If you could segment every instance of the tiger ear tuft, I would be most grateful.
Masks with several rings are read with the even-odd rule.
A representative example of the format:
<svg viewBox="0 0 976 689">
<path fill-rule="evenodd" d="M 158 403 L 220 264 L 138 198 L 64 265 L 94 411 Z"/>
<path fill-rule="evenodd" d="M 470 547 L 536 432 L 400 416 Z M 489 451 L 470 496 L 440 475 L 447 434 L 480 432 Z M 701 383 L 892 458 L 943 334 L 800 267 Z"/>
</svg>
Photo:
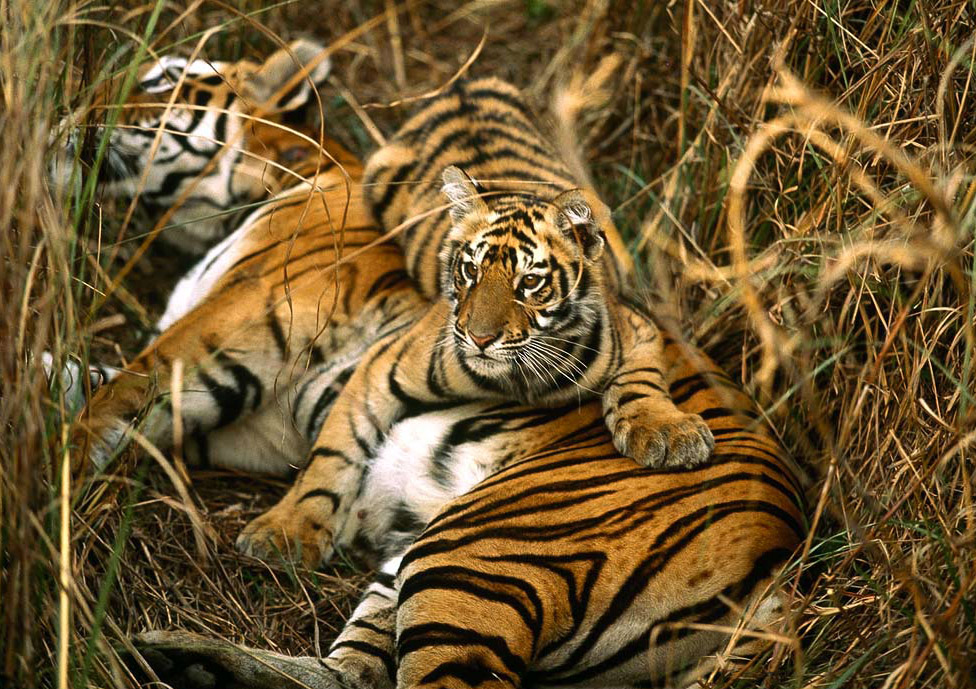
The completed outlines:
<svg viewBox="0 0 976 689">
<path fill-rule="evenodd" d="M 596 260 L 602 254 L 606 241 L 602 227 L 610 220 L 610 212 L 606 205 L 596 197 L 579 189 L 574 189 L 562 193 L 553 200 L 555 215 L 554 222 L 564 234 L 571 238 L 577 238 L 580 242 L 587 259 Z"/>
<path fill-rule="evenodd" d="M 441 175 L 443 184 L 441 190 L 451 203 L 450 214 L 453 222 L 457 223 L 472 213 L 487 211 L 487 207 L 480 195 L 481 191 L 476 182 L 457 166 L 448 166 Z"/>
<path fill-rule="evenodd" d="M 293 110 L 302 106 L 314 98 L 314 94 L 325 81 L 331 70 L 331 63 L 328 55 L 324 56 L 325 47 L 314 41 L 299 39 L 270 55 L 257 70 L 246 77 L 243 89 L 245 97 L 253 104 L 278 112 Z"/>
</svg>

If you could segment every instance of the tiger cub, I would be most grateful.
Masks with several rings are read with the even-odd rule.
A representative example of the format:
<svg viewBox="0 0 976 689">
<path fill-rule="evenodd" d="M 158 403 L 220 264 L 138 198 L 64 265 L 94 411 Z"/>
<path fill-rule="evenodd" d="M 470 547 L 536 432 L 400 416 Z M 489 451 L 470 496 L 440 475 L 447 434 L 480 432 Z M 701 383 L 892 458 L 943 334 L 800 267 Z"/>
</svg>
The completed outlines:
<svg viewBox="0 0 976 689">
<path fill-rule="evenodd" d="M 418 402 L 503 398 L 536 405 L 555 406 L 601 393 L 604 416 L 618 450 L 646 467 L 690 466 L 705 462 L 714 444 L 711 434 L 700 416 L 677 410 L 663 381 L 661 337 L 651 318 L 627 301 L 615 258 L 626 252 L 617 241 L 605 252 L 608 236 L 616 238 L 608 208 L 589 190 L 582 190 L 534 125 L 517 89 L 495 78 L 459 83 L 447 94 L 432 101 L 404 125 L 393 141 L 373 155 L 367 165 L 364 182 L 374 214 L 384 227 L 400 229 L 397 238 L 407 257 L 408 269 L 427 297 L 436 300 L 430 311 L 407 335 L 377 347 L 348 389 L 346 405 L 331 418 L 337 449 L 355 448 L 364 433 L 371 443 Z M 446 202 L 450 213 L 436 213 Z"/>
</svg>

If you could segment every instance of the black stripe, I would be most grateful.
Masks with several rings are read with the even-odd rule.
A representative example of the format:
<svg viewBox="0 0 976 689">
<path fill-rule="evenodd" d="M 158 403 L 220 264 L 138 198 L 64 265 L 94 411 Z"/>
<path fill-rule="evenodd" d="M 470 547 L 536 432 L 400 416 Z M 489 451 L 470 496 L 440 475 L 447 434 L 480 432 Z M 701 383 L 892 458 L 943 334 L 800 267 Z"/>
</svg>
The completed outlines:
<svg viewBox="0 0 976 689">
<path fill-rule="evenodd" d="M 705 421 L 726 417 L 733 417 L 737 416 L 757 420 L 761 418 L 759 413 L 753 410 L 745 409 L 733 409 L 725 407 L 712 407 L 697 412 Z"/>
<path fill-rule="evenodd" d="M 431 591 L 459 591 L 470 594 L 477 599 L 501 603 L 512 609 L 520 618 L 527 629 L 531 632 L 533 639 L 537 639 L 541 629 L 544 605 L 537 592 L 530 584 L 519 578 L 474 571 L 460 566 L 441 566 L 424 569 L 405 580 L 400 588 L 398 596 L 398 605 L 403 606 L 412 596 Z M 514 588 L 521 592 L 529 602 L 533 609 L 529 609 L 518 596 L 504 591 L 499 587 Z"/>
<path fill-rule="evenodd" d="M 378 659 L 382 662 L 388 677 L 390 678 L 391 682 L 395 682 L 396 674 L 396 664 L 388 651 L 384 649 L 364 641 L 350 639 L 352 640 L 339 640 L 332 645 L 330 652 L 330 656 L 337 650 L 343 648 L 348 648 Z"/>
<path fill-rule="evenodd" d="M 404 182 L 416 163 L 413 159 L 408 163 L 398 167 L 389 180 L 385 182 L 386 187 L 380 199 L 375 199 L 375 192 L 376 188 L 369 185 L 377 184 L 375 175 L 364 181 L 368 189 L 374 189 L 369 195 L 370 206 L 374 219 L 383 225 L 387 224 L 384 216 L 386 209 L 392 201 L 395 194 L 401 190 L 401 183 Z M 385 168 L 379 172 L 386 172 L 389 168 Z"/>
<path fill-rule="evenodd" d="M 476 687 L 487 682 L 497 682 L 499 678 L 497 671 L 485 665 L 478 659 L 462 662 L 449 662 L 440 664 L 421 679 L 420 684 L 430 684 L 448 678 L 456 679 L 471 687 Z M 506 677 L 505 680 L 513 686 L 519 685 L 516 677 Z"/>
<path fill-rule="evenodd" d="M 446 623 L 430 622 L 409 627 L 400 631 L 397 646 L 397 656 L 400 662 L 409 654 L 432 647 L 481 647 L 491 652 L 513 676 L 520 676 L 525 670 L 526 662 L 509 648 L 504 637 L 484 634 Z"/>
<path fill-rule="evenodd" d="M 341 450 L 323 446 L 319 446 L 312 450 L 307 466 L 309 466 L 316 460 L 320 458 L 326 458 L 339 459 L 347 466 L 355 466 L 356 463 Z"/>
<path fill-rule="evenodd" d="M 368 290 L 364 300 L 367 301 L 372 298 L 377 294 L 397 286 L 409 280 L 409 277 L 406 271 L 402 269 L 396 269 L 387 272 L 375 279 Z"/>
<path fill-rule="evenodd" d="M 262 395 L 262 386 L 260 380 L 251 371 L 241 364 L 233 363 L 233 359 L 222 353 L 213 353 L 224 371 L 230 374 L 234 381 L 234 386 L 221 384 L 213 377 L 207 373 L 202 371 L 197 375 L 213 399 L 218 409 L 218 420 L 214 427 L 222 427 L 239 418 L 243 412 L 249 396 L 252 398 L 251 409 L 255 409 L 260 406 Z"/>
<path fill-rule="evenodd" d="M 284 359 L 287 357 L 288 345 L 285 333 L 275 313 L 275 308 L 272 303 L 268 303 L 266 307 L 266 318 L 267 324 L 278 352 L 279 358 Z"/>
<path fill-rule="evenodd" d="M 792 517 L 773 505 L 757 501 L 737 500 L 708 506 L 685 515 L 676 520 L 649 545 L 650 555 L 630 573 L 613 598 L 574 649 L 560 664 L 552 669 L 553 673 L 565 672 L 579 666 L 583 658 L 591 652 L 608 630 L 612 629 L 637 598 L 652 582 L 656 574 L 662 572 L 678 553 L 682 551 L 702 533 L 726 518 L 745 511 L 754 511 L 778 518 L 789 525 L 795 524 Z M 670 546 L 662 549 L 662 546 L 681 531 L 685 532 Z"/>
<path fill-rule="evenodd" d="M 312 489 L 302 495 L 297 502 L 299 503 L 312 499 L 324 498 L 329 500 L 331 504 L 331 512 L 336 512 L 340 502 L 340 496 L 333 491 L 325 489 Z"/>
<path fill-rule="evenodd" d="M 347 626 L 351 626 L 364 629 L 381 635 L 393 637 L 395 634 L 394 630 L 387 628 L 382 628 L 363 619 L 358 618 L 354 618 L 348 621 Z"/>
</svg>

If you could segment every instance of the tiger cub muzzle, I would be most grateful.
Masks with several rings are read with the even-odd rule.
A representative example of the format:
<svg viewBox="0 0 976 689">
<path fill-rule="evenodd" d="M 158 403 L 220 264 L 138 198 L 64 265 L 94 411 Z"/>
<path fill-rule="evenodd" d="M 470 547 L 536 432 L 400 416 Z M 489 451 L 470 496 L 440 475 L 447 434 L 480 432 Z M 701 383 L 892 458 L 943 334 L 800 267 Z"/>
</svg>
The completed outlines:
<svg viewBox="0 0 976 689">
<path fill-rule="evenodd" d="M 533 374 L 525 382 L 535 388 L 560 379 L 571 380 L 586 373 L 577 356 L 562 351 L 589 333 L 598 317 L 590 305 L 603 302 L 598 260 L 604 240 L 592 221 L 592 210 L 576 189 L 562 193 L 551 199 L 520 191 L 492 195 L 457 167 L 448 167 L 443 174 L 443 191 L 451 202 L 452 228 L 443 261 L 446 268 L 445 282 L 453 309 L 453 331 L 459 355 L 482 375 L 507 377 L 526 366 Z"/>
<path fill-rule="evenodd" d="M 469 354 L 482 357 L 504 356 L 505 349 L 522 343 L 528 336 L 529 318 L 524 308 L 518 304 L 512 277 L 500 266 L 491 266 L 485 272 L 484 277 L 466 292 L 457 305 L 456 330 L 459 346 Z"/>
</svg>

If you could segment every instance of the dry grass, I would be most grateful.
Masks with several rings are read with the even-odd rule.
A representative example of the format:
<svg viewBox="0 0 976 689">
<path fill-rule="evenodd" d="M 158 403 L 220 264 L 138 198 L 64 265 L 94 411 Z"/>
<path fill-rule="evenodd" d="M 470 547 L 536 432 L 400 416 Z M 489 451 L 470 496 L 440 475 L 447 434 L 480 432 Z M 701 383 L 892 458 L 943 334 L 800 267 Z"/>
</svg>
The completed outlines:
<svg viewBox="0 0 976 689">
<path fill-rule="evenodd" d="M 270 570 L 233 553 L 235 532 L 282 491 L 282 485 L 224 474 L 194 475 L 193 496 L 214 534 L 202 538 L 209 557 L 198 556 L 186 504 L 162 473 L 146 464 L 132 475 L 101 482 L 81 497 L 62 492 L 59 404 L 30 355 L 48 349 L 61 357 L 88 347 L 110 363 L 132 353 L 177 269 L 178 257 L 156 251 L 101 308 L 98 295 L 131 247 L 100 273 L 89 259 L 97 243 L 109 248 L 121 215 L 85 190 L 59 208 L 45 187 L 45 142 L 63 108 L 79 103 L 103 71 L 125 70 L 136 57 L 133 36 L 150 35 L 152 50 L 186 50 L 205 28 L 228 22 L 207 44 L 208 53 L 222 57 L 269 53 L 273 36 L 294 37 L 299 29 L 331 43 L 360 27 L 336 56 L 336 91 L 329 95 L 328 127 L 364 154 L 394 129 L 408 108 L 389 104 L 428 92 L 453 76 L 490 32 L 470 72 L 501 75 L 525 87 L 541 109 L 566 70 L 616 51 L 622 62 L 609 106 L 587 118 L 585 150 L 594 178 L 638 256 L 651 290 L 760 401 L 808 476 L 813 531 L 788 575 L 796 591 L 794 629 L 802 652 L 762 659 L 751 681 L 717 677 L 715 686 L 939 688 L 972 686 L 976 640 L 976 513 L 974 509 L 974 354 L 976 186 L 976 92 L 973 87 L 975 9 L 966 0 L 777 0 L 638 2 L 432 1 L 338 3 L 310 19 L 310 3 L 186 1 L 117 8 L 10 0 L 0 4 L 0 218 L 2 313 L 0 317 L 0 515 L 0 685 L 128 686 L 111 647 L 140 629 L 178 627 L 293 652 L 309 652 L 333 634 L 367 575 L 344 563 L 328 574 Z"/>
</svg>

